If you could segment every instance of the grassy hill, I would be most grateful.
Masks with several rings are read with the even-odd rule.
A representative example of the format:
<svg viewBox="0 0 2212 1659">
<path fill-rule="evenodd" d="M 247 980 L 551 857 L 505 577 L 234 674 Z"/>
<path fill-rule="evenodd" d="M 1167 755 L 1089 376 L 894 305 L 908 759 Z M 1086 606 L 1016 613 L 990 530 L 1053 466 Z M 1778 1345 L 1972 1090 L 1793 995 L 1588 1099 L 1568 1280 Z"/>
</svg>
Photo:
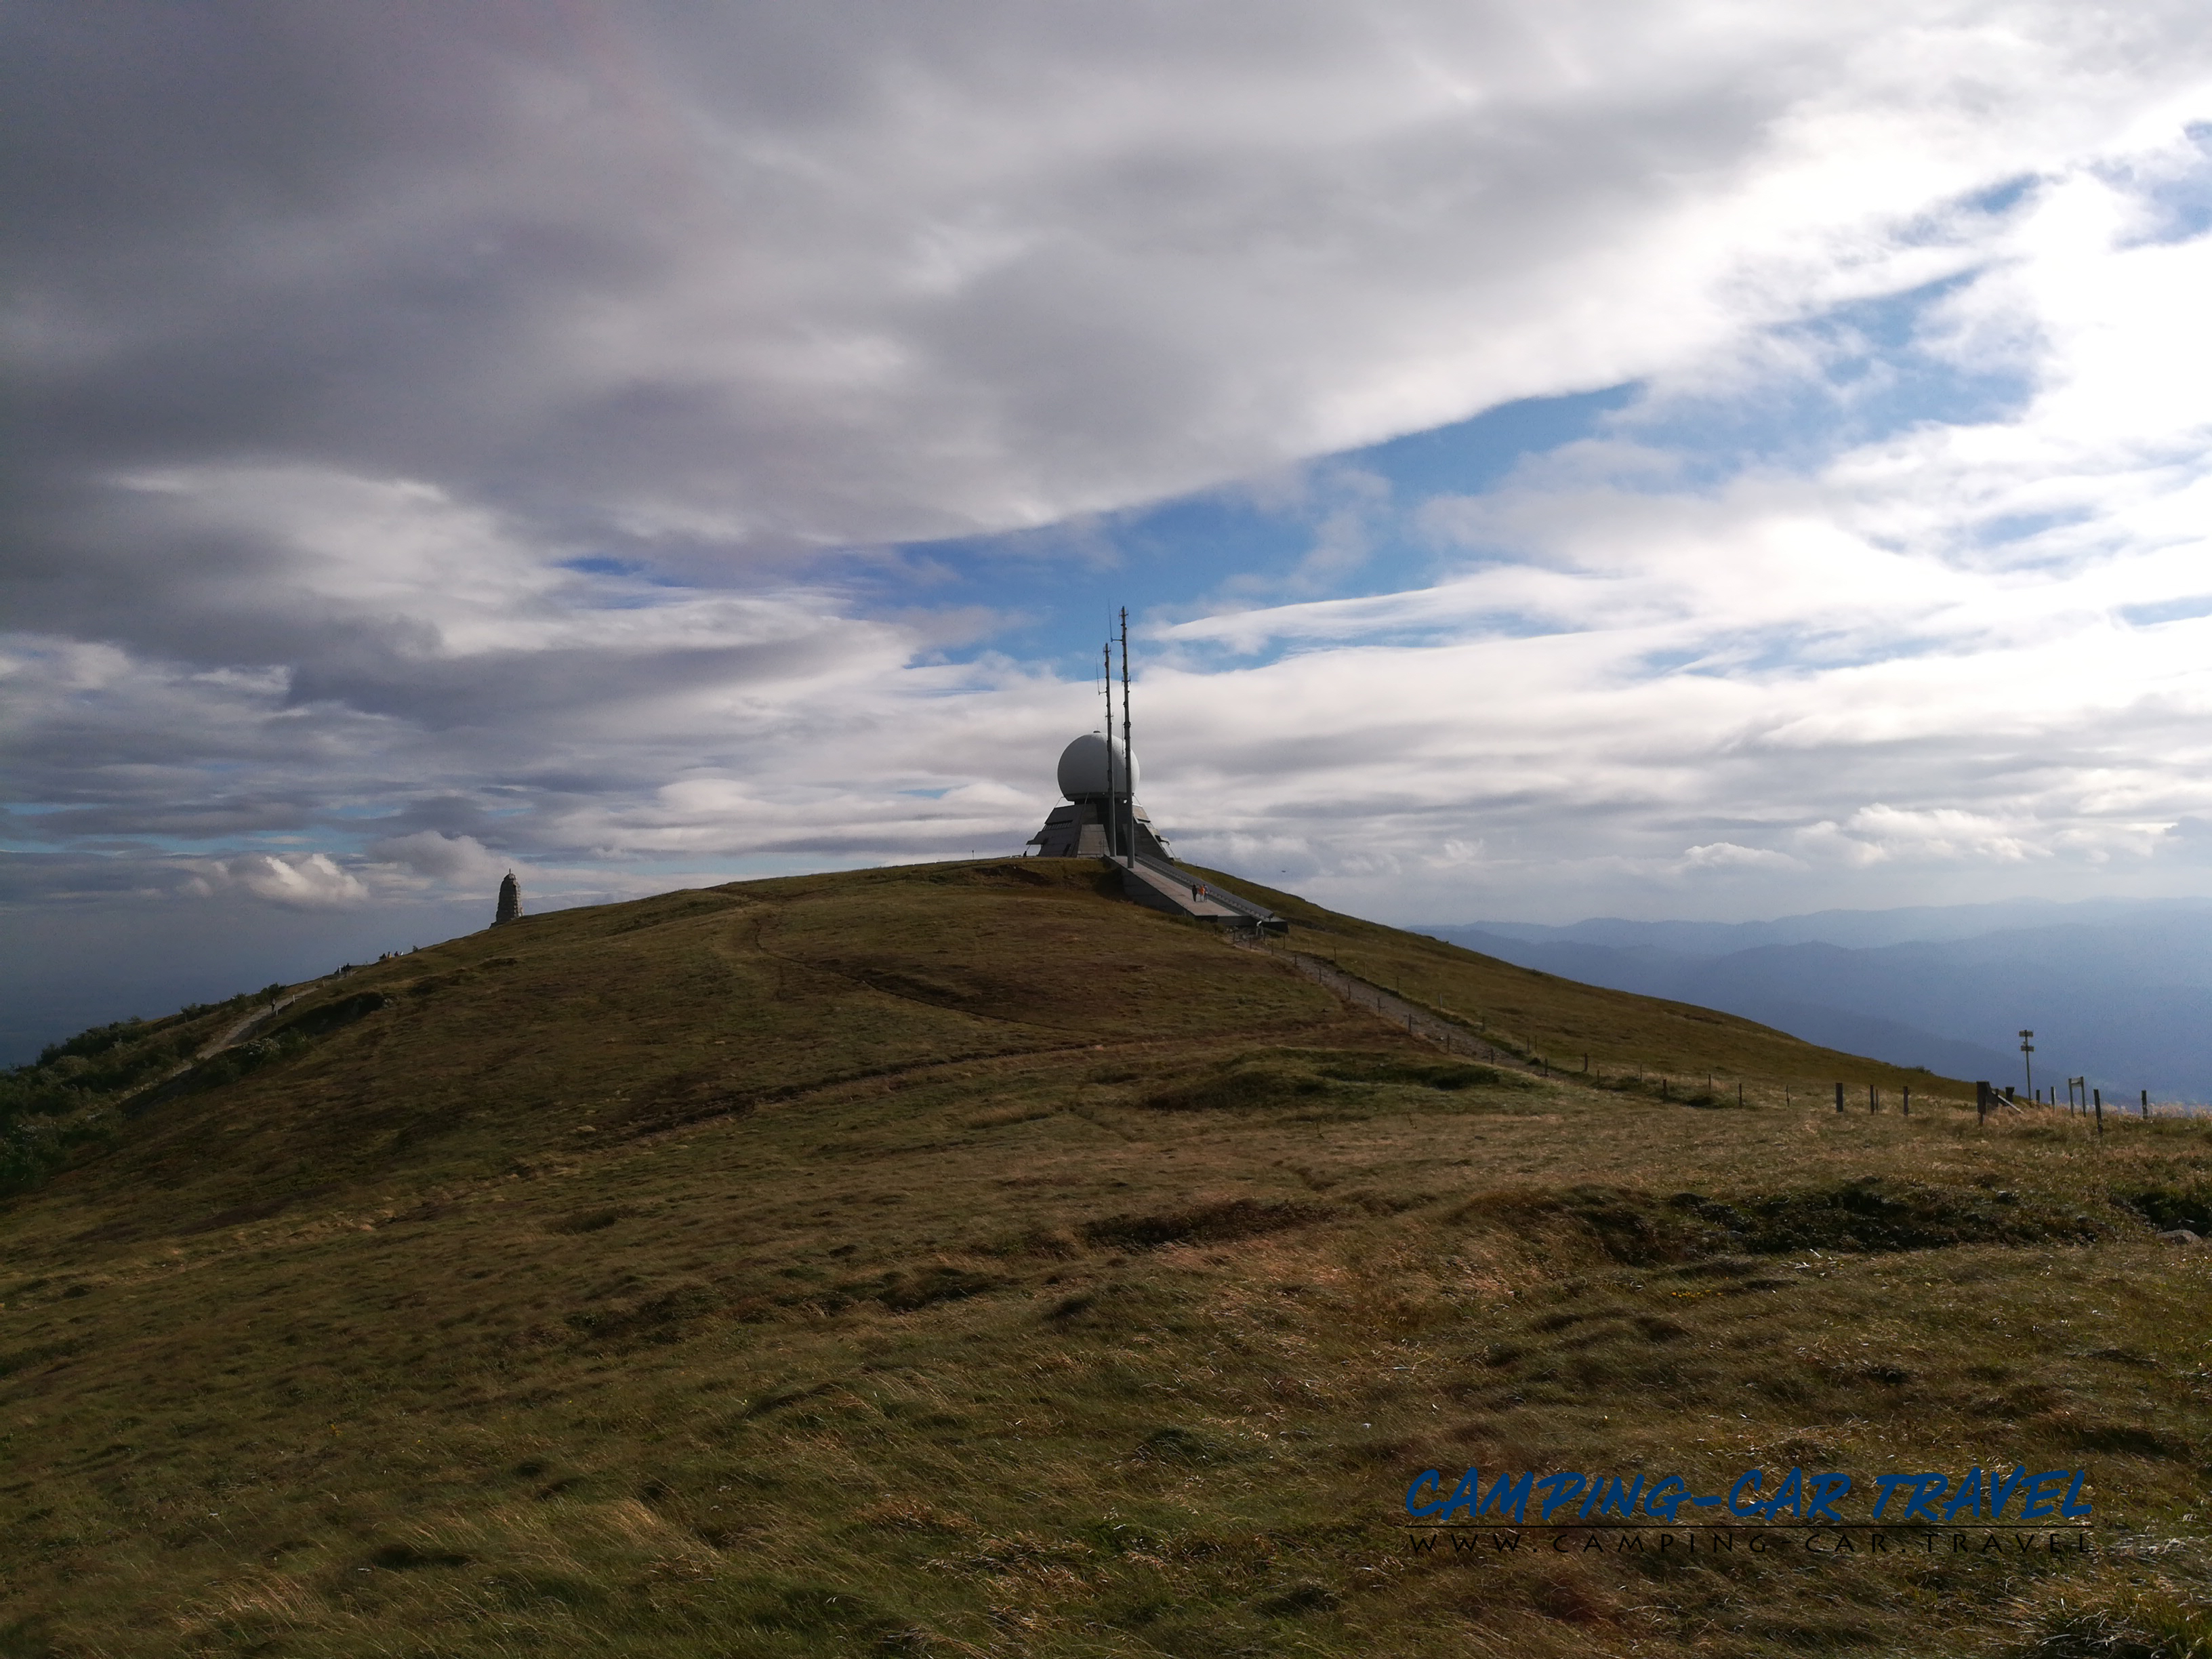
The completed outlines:
<svg viewBox="0 0 2212 1659">
<path fill-rule="evenodd" d="M 2207 1133 L 2192 1122 L 2087 1124 L 2039 1112 L 1977 1125 L 1963 1085 L 1826 1053 L 1736 1018 L 1558 981 L 1235 883 L 1293 921 L 1290 940 L 1548 1069 L 1447 1056 L 1259 951 L 1110 896 L 1096 865 L 1066 860 L 938 866 L 757 883 L 532 918 L 307 987 L 236 1048 L 191 1061 L 251 1001 L 89 1034 L 6 1083 L 12 1195 L 0 1209 L 0 1656 L 950 1653 L 975 1655 L 2186 1653 L 2203 1578 L 2207 1259 L 2155 1239 L 2155 1225 L 2212 1221 Z M 1914 1555 L 1694 1553 L 1600 1548 L 1415 1552 L 1400 1497 L 1423 1468 L 1680 1473 L 1702 1492 L 1745 1469 L 1963 1470 L 2089 1466 L 2096 1553 Z M 1911 1085 L 1914 1116 L 1863 1107 Z"/>
</svg>

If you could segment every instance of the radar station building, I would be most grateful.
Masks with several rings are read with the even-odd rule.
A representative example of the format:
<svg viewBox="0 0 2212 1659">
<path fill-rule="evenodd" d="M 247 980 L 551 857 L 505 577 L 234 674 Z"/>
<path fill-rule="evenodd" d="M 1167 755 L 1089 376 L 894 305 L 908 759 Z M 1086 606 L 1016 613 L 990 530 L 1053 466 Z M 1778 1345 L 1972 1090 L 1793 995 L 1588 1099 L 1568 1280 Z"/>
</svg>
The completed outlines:
<svg viewBox="0 0 2212 1659">
<path fill-rule="evenodd" d="M 1101 858 L 1120 867 L 1122 894 L 1136 903 L 1240 932 L 1286 933 L 1288 924 L 1261 906 L 1219 888 L 1201 873 L 1179 866 L 1133 793 L 1139 769 L 1128 761 L 1121 743 L 1091 732 L 1073 739 L 1061 753 L 1057 771 L 1058 787 L 1068 804 L 1052 809 L 1044 825 L 1028 843 L 1042 858 Z"/>
<path fill-rule="evenodd" d="M 1166 841 L 1158 834 L 1133 792 L 1137 775 L 1118 740 L 1110 740 L 1094 732 L 1078 737 L 1064 749 L 1056 768 L 1059 790 L 1070 804 L 1052 809 L 1042 828 L 1028 842 L 1042 857 L 1127 857 L 1131 853 L 1162 860 L 1173 858 Z"/>
</svg>

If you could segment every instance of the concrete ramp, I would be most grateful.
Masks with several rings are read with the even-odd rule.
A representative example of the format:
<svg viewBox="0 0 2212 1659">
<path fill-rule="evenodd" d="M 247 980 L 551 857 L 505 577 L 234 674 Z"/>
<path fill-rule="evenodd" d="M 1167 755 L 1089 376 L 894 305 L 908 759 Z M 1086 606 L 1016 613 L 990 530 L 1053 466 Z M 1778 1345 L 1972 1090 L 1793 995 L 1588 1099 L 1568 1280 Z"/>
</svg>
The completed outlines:
<svg viewBox="0 0 2212 1659">
<path fill-rule="evenodd" d="M 1121 871 L 1124 896 L 1151 908 L 1234 928 L 1251 928 L 1271 932 L 1288 932 L 1287 924 L 1270 911 L 1205 882 L 1203 878 L 1172 863 L 1141 855 L 1133 860 L 1115 858 L 1109 860 Z"/>
</svg>

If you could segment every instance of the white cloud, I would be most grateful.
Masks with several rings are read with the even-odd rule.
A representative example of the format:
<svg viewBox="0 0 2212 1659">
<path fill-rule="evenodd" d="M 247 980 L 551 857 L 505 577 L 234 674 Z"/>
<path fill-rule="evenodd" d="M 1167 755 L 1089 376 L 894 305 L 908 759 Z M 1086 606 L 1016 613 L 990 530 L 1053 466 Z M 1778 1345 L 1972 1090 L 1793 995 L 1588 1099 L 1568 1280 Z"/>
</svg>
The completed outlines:
<svg viewBox="0 0 2212 1659">
<path fill-rule="evenodd" d="M 1484 853 L 1483 842 L 1478 838 L 1471 840 L 1449 836 L 1426 860 L 1431 868 L 1446 869 L 1480 863 Z"/>
<path fill-rule="evenodd" d="M 193 861 L 186 866 L 192 872 L 183 890 L 191 897 L 213 898 L 240 894 L 288 907 L 314 908 L 349 907 L 366 902 L 371 895 L 362 881 L 321 853 L 292 855 L 255 854 L 227 859 Z"/>
<path fill-rule="evenodd" d="M 511 501 L 648 538 L 780 547 L 1041 525 L 1451 420 L 1498 401 L 1684 368 L 1771 320 L 1967 267 L 1991 231 L 1961 198 L 2204 114 L 2212 43 L 2179 0 L 2112 15 L 2012 0 L 1779 9 L 1758 3 L 1404 4 L 1385 14 L 1316 3 L 1098 16 L 974 1 L 909 16 L 831 3 L 790 15 L 620 6 L 520 37 L 472 16 L 404 24 L 366 12 L 201 41 L 150 20 L 88 51 L 64 16 L 17 24 L 15 116 L 27 155 L 66 167 L 74 188 L 25 203 L 6 345 L 27 385 L 160 465 L 314 465 Z M 78 143 L 86 70 L 160 144 Z M 335 82 L 325 111 L 265 101 L 309 71 Z M 149 394 L 197 404 L 198 422 L 148 426 Z"/>
<path fill-rule="evenodd" d="M 2146 243 L 2132 179 L 2170 174 L 2196 145 L 2087 161 L 2030 198 L 1997 260 L 1940 302 L 1936 341 L 2002 341 L 2025 391 L 2017 404 L 1964 422 L 1923 422 L 1798 469 L 1760 465 L 1715 483 L 1679 482 L 1672 464 L 1718 382 L 1753 408 L 1802 366 L 1667 381 L 1609 437 L 1551 457 L 1491 496 L 1432 503 L 1422 515 L 1429 534 L 1479 551 L 1481 562 L 1424 589 L 1221 614 L 1164 628 L 1161 642 L 1208 681 L 1203 706 L 1244 705 L 1246 722 L 1305 733 L 1296 781 L 1241 781 L 1238 817 L 1295 812 L 1291 797 L 1322 792 L 1371 841 L 1482 831 L 1492 857 L 1467 902 L 1590 908 L 1674 866 L 1765 873 L 1765 902 L 1785 908 L 1821 892 L 1897 901 L 2130 880 L 2156 890 L 2178 879 L 2165 827 L 2212 805 L 2211 587 L 2212 333 L 2198 295 L 2212 289 L 2212 237 Z M 1415 912 L 1424 900 L 1366 889 L 1368 901 Z M 1237 660 L 1288 650 L 1284 662 L 1234 670 Z M 1820 870 L 1861 872 L 1841 890 Z M 1428 905 L 1455 902 L 1433 882 Z"/>
<path fill-rule="evenodd" d="M 1796 837 L 1798 845 L 1817 856 L 1833 857 L 1856 866 L 1891 859 L 1913 858 L 1944 860 L 1977 860 L 2014 863 L 2049 854 L 2049 848 L 2034 844 L 2033 826 L 2005 824 L 1987 815 L 1954 808 L 1909 811 L 1875 803 L 1853 812 L 1844 824 L 1825 820 L 1802 830 Z"/>
<path fill-rule="evenodd" d="M 483 884 L 499 881 L 509 866 L 470 836 L 450 836 L 428 830 L 374 842 L 366 849 L 366 858 L 374 864 L 402 867 L 416 875 L 445 883 Z"/>
<path fill-rule="evenodd" d="M 1686 871 L 1722 871 L 1746 869 L 1795 870 L 1802 867 L 1801 860 L 1771 849 L 1747 847 L 1725 841 L 1693 846 L 1685 852 L 1680 864 Z"/>
</svg>

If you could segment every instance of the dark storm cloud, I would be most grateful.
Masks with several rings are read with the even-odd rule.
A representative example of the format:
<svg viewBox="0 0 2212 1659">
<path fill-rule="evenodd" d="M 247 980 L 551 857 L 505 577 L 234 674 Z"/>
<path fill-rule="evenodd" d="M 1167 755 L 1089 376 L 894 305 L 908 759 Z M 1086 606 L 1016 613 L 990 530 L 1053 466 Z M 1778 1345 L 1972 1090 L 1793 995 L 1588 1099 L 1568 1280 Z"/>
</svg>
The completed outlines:
<svg viewBox="0 0 2212 1659">
<path fill-rule="evenodd" d="M 1985 9 L 1912 9 L 1910 49 L 1870 62 L 1892 20 L 1880 6 L 1848 25 L 1782 24 L 1767 8 L 1167 6 L 330 7 L 236 3 L 157 9 L 94 1 L 0 15 L 0 142 L 7 172 L 5 366 L 18 399 L 0 600 L 10 626 L 204 665 L 276 667 L 383 708 L 453 698 L 545 708 L 520 649 L 487 651 L 472 677 L 424 562 L 377 587 L 381 550 L 374 505 L 325 500 L 360 533 L 307 556 L 301 479 L 356 495 L 403 482 L 496 520 L 510 574 L 550 557 L 634 547 L 709 583 L 738 580 L 814 545 L 1038 525 L 1458 415 L 1506 395 L 1611 382 L 1676 356 L 1723 327 L 1705 292 L 1725 276 L 1740 322 L 1799 301 L 1754 273 L 1837 232 L 1833 210 L 1759 185 L 1797 167 L 1777 125 L 1808 99 L 1848 106 L 1975 74 Z M 2059 134 L 2082 123 L 2081 72 L 2118 68 L 2155 84 L 2165 9 L 2083 44 L 2039 9 L 2009 9 L 2028 47 L 1994 102 Z M 1978 175 L 1978 156 L 1934 155 L 1928 188 Z M 500 599 L 520 615 L 560 602 L 519 579 Z M 711 641 L 671 678 L 721 672 Z M 448 549 L 448 569 L 484 558 L 465 534 Z M 573 647 L 551 678 L 589 685 Z"/>
<path fill-rule="evenodd" d="M 319 824 L 326 803 L 319 792 L 291 799 L 233 796 L 175 803 L 168 791 L 192 787 L 198 780 L 176 777 L 164 788 L 159 781 L 144 780 L 140 793 L 125 795 L 112 804 L 75 806 L 15 819 L 8 827 L 11 837 L 32 842 L 73 842 L 95 836 L 149 836 L 190 842 L 306 829 Z"/>
<path fill-rule="evenodd" d="M 275 459 L 435 482 L 574 534 L 689 538 L 761 550 L 1036 523 L 1462 414 L 1499 396 L 1616 380 L 1712 329 L 1693 297 L 1741 239 L 1695 222 L 1735 191 L 1781 117 L 1884 26 L 1781 27 L 1752 9 L 1265 7 L 807 6 L 524 8 L 218 6 L 153 10 L 94 3 L 10 10 L 0 29 L 0 109 L 11 173 L 9 368 L 30 407 L 28 464 L 66 485 L 135 468 Z M 1546 284 L 1577 278 L 1630 308 L 1560 331 Z M 2115 32 L 2100 56 L 2142 74 L 2149 40 Z M 1687 238 L 1679 270 L 1637 254 L 1660 231 Z"/>
</svg>

